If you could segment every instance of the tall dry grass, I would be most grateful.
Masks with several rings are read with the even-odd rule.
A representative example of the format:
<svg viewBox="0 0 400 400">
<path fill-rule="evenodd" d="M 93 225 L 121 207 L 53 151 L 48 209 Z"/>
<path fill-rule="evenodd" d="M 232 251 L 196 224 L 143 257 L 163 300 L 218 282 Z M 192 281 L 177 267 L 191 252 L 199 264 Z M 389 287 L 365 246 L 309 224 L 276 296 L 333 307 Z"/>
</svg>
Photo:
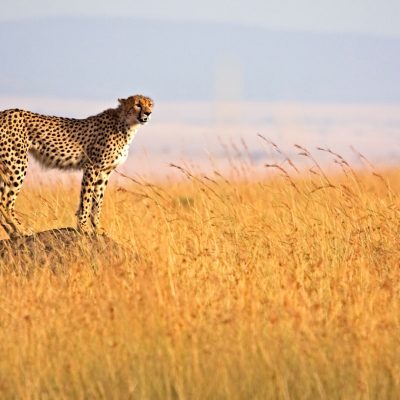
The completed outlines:
<svg viewBox="0 0 400 400">
<path fill-rule="evenodd" d="M 218 173 L 205 177 L 176 166 L 188 180 L 155 185 L 130 181 L 123 187 L 114 186 L 107 191 L 102 220 L 108 234 L 131 249 L 125 262 L 119 264 L 112 254 L 77 259 L 57 274 L 47 267 L 32 266 L 29 275 L 18 269 L 8 268 L 0 276 L 0 397 L 4 399 L 293 399 L 394 399 L 400 397 L 400 283 L 399 210 L 400 170 L 393 169 L 379 173 L 373 170 L 355 171 L 339 156 L 329 152 L 341 169 L 337 175 L 326 173 L 308 151 L 299 147 L 299 151 L 311 162 L 309 171 L 300 170 L 290 161 L 266 166 L 266 179 L 228 179 Z M 79 188 L 38 186 L 24 189 L 16 207 L 34 230 L 73 225 Z"/>
</svg>

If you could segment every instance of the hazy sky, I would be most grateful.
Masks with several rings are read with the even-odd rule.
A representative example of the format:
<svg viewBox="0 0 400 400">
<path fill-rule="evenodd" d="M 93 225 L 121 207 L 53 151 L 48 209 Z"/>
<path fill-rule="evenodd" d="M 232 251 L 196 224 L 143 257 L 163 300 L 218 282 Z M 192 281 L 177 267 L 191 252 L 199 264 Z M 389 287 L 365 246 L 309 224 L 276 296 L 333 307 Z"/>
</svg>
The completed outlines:
<svg viewBox="0 0 400 400">
<path fill-rule="evenodd" d="M 194 0 L 149 0 L 143 1 L 127 0 L 0 0 L 0 20 L 36 17 L 68 15 L 79 16 L 117 16 L 168 19 L 229 21 L 271 28 L 298 30 L 332 32 L 349 32 L 395 36 L 400 37 L 400 0 Z"/>
</svg>

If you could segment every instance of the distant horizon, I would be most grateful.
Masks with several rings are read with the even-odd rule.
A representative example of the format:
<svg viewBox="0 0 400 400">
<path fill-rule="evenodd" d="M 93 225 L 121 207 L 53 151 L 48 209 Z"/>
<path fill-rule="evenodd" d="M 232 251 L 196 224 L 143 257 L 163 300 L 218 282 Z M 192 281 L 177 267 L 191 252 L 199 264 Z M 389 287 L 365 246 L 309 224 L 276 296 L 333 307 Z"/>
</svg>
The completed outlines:
<svg viewBox="0 0 400 400">
<path fill-rule="evenodd" d="M 219 104 L 205 101 L 168 102 L 155 100 L 155 106 L 152 119 L 149 124 L 141 128 L 131 147 L 129 159 L 119 170 L 130 174 L 142 174 L 159 177 L 176 173 L 169 165 L 187 163 L 194 165 L 196 170 L 206 173 L 212 171 L 213 165 L 218 165 L 221 171 L 228 170 L 230 158 L 248 157 L 255 171 L 264 171 L 266 163 L 284 163 L 287 155 L 297 164 L 306 166 L 306 162 L 294 145 L 298 144 L 307 148 L 325 165 L 333 167 L 330 156 L 316 149 L 317 147 L 328 148 L 340 154 L 354 166 L 361 164 L 351 147 L 353 146 L 372 162 L 382 167 L 400 164 L 400 137 L 398 133 L 400 124 L 400 104 L 392 105 L 362 105 L 285 103 L 281 102 L 248 102 Z M 21 98 L 12 98 L 16 101 L 12 106 L 7 96 L 0 96 L 0 109 L 16 107 L 50 115 L 79 118 L 85 118 L 117 105 L 117 98 L 110 101 L 58 100 L 50 99 L 47 104 L 40 98 L 26 98 L 24 104 Z M 276 153 L 262 137 L 276 143 L 284 154 Z M 35 167 L 30 174 L 34 183 L 39 167 Z M 80 174 L 62 174 L 66 179 Z M 56 179 L 61 174 L 55 170 L 53 175 Z M 44 171 L 40 175 L 48 174 Z"/>
<path fill-rule="evenodd" d="M 159 105 L 166 106 L 172 113 L 173 107 L 182 107 L 193 110 L 197 107 L 209 109 L 214 107 L 227 105 L 239 108 L 239 107 L 254 106 L 259 108 L 262 106 L 275 108 L 289 108 L 326 110 L 339 109 L 344 113 L 353 112 L 356 110 L 387 111 L 400 112 L 400 101 L 394 102 L 329 102 L 313 101 L 291 100 L 222 100 L 218 99 L 204 100 L 200 99 L 186 100 L 160 100 L 148 93 L 140 93 L 136 91 L 132 91 L 131 95 L 142 94 L 153 98 L 157 110 Z M 33 109 L 47 109 L 51 112 L 62 113 L 69 112 L 78 115 L 91 110 L 95 112 L 108 108 L 114 108 L 118 106 L 118 99 L 124 96 L 93 98 L 62 96 L 26 95 L 10 95 L 0 94 L 0 110 L 8 108 L 17 108 L 28 109 L 35 112 L 40 112 Z"/>
<path fill-rule="evenodd" d="M 230 21 L 222 23 L 134 19 L 130 17 L 62 17 L 0 22 L 0 43 L 3 57 L 0 66 L 0 93 L 9 95 L 99 99 L 127 96 L 133 91 L 144 92 L 161 100 L 186 101 L 198 100 L 281 101 L 336 103 L 396 103 L 400 101 L 400 38 L 354 34 L 284 31 L 245 25 Z"/>
</svg>

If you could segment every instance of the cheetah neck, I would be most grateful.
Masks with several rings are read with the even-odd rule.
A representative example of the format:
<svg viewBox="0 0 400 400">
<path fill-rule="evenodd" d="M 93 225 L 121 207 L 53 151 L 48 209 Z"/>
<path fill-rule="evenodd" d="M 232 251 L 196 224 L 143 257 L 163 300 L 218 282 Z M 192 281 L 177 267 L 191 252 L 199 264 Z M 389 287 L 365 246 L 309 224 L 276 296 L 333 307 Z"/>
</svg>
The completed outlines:
<svg viewBox="0 0 400 400">
<path fill-rule="evenodd" d="M 138 129 L 141 124 L 135 119 L 137 118 L 132 118 L 132 116 L 127 116 L 123 109 L 124 108 L 118 107 L 117 109 L 113 109 L 118 119 L 119 128 L 120 132 L 124 135 L 125 139 L 128 144 L 131 142 L 135 135 Z"/>
<path fill-rule="evenodd" d="M 130 124 L 125 121 L 120 121 L 119 130 L 120 134 L 122 134 L 128 144 L 131 142 L 135 135 L 140 125 L 141 124 L 136 123 L 134 124 Z"/>
<path fill-rule="evenodd" d="M 132 141 L 132 140 L 136 134 L 139 127 L 139 124 L 136 124 L 132 125 L 126 125 L 125 129 L 127 141 L 128 143 Z"/>
</svg>

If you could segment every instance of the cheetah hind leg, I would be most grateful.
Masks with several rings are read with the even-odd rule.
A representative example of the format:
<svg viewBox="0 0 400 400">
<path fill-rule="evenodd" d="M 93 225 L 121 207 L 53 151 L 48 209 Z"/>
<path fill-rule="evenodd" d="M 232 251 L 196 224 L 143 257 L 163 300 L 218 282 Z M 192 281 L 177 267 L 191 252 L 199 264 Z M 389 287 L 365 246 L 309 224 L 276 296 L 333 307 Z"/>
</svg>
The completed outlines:
<svg viewBox="0 0 400 400">
<path fill-rule="evenodd" d="M 21 225 L 17 219 L 11 215 L 8 211 L 3 208 L 5 207 L 0 206 L 0 224 L 3 228 L 9 237 L 11 238 L 23 236 L 24 234 L 21 228 Z"/>
<path fill-rule="evenodd" d="M 24 235 L 22 228 L 20 223 L 15 215 L 14 206 L 14 201 L 8 202 L 7 198 L 7 194 L 9 190 L 8 186 L 4 182 L 0 180 L 0 192 L 1 196 L 0 213 L 0 224 L 10 238 L 18 237 Z"/>
<path fill-rule="evenodd" d="M 10 238 L 24 236 L 25 232 L 23 230 L 21 225 L 16 216 L 14 211 L 15 201 L 20 189 L 22 183 L 22 179 L 20 179 L 20 183 L 12 189 L 6 182 L 7 176 L 4 176 L 4 174 L 0 174 L 0 193 L 1 197 L 0 212 L 0 224 Z"/>
</svg>

